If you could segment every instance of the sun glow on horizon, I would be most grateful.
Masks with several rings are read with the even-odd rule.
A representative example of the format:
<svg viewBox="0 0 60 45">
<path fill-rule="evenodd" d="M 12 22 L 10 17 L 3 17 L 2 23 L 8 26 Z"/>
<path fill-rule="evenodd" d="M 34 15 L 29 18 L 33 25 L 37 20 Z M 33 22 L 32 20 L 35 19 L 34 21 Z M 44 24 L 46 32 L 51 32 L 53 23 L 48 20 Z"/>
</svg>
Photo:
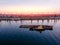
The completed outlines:
<svg viewBox="0 0 60 45">
<path fill-rule="evenodd" d="M 0 14 L 60 14 L 60 0 L 0 0 Z"/>
<path fill-rule="evenodd" d="M 33 7 L 20 6 L 21 7 L 17 6 L 13 7 L 14 6 L 10 7 L 4 7 L 0 8 L 0 13 L 9 14 L 49 14 L 47 13 L 51 14 L 55 14 L 53 13 L 59 14 L 60 11 L 59 8 L 49 7 L 35 7 L 31 6 Z"/>
</svg>

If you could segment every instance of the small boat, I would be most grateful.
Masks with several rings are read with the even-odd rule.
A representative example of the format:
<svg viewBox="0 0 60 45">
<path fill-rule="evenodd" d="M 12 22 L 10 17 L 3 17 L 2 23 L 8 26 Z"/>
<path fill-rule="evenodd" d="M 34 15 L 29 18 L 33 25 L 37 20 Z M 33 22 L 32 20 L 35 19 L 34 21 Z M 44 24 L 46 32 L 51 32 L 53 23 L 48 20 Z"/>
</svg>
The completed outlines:
<svg viewBox="0 0 60 45">
<path fill-rule="evenodd" d="M 30 30 L 43 30 L 44 29 L 43 26 L 40 25 L 36 27 L 31 28 L 33 27 L 30 27 Z"/>
</svg>

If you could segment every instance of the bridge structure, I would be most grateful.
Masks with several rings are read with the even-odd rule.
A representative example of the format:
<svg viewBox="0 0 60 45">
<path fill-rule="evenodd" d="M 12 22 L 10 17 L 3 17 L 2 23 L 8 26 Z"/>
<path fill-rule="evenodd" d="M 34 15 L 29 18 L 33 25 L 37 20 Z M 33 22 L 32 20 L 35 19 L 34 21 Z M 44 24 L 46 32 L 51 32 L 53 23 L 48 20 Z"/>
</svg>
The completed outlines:
<svg viewBox="0 0 60 45">
<path fill-rule="evenodd" d="M 52 19 L 60 19 L 60 14 L 58 15 L 32 15 L 34 16 L 28 15 L 0 15 L 0 20 L 45 20 L 49 19 L 47 20 Z"/>
</svg>

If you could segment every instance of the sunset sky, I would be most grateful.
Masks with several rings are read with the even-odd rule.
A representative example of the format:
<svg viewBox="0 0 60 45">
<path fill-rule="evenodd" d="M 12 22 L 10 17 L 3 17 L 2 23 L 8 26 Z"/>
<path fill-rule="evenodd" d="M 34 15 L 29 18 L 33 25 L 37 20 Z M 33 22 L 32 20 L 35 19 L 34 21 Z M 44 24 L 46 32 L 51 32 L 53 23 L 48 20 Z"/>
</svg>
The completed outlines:
<svg viewBox="0 0 60 45">
<path fill-rule="evenodd" d="M 0 13 L 5 14 L 49 14 L 47 13 L 52 14 L 56 14 L 54 13 L 59 14 L 60 14 L 60 0 L 0 0 Z"/>
</svg>

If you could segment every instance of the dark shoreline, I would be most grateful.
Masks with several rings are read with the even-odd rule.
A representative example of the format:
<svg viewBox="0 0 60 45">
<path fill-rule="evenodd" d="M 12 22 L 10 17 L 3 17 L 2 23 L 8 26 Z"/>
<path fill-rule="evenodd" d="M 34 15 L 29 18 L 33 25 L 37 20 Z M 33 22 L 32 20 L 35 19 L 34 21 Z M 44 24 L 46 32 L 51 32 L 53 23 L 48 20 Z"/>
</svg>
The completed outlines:
<svg viewBox="0 0 60 45">
<path fill-rule="evenodd" d="M 58 20 L 56 19 L 60 20 L 60 18 L 38 18 L 40 19 L 36 18 L 28 18 L 30 19 L 26 18 L 0 18 L 0 20 L 17 20 L 15 21 L 22 20 Z"/>
</svg>

